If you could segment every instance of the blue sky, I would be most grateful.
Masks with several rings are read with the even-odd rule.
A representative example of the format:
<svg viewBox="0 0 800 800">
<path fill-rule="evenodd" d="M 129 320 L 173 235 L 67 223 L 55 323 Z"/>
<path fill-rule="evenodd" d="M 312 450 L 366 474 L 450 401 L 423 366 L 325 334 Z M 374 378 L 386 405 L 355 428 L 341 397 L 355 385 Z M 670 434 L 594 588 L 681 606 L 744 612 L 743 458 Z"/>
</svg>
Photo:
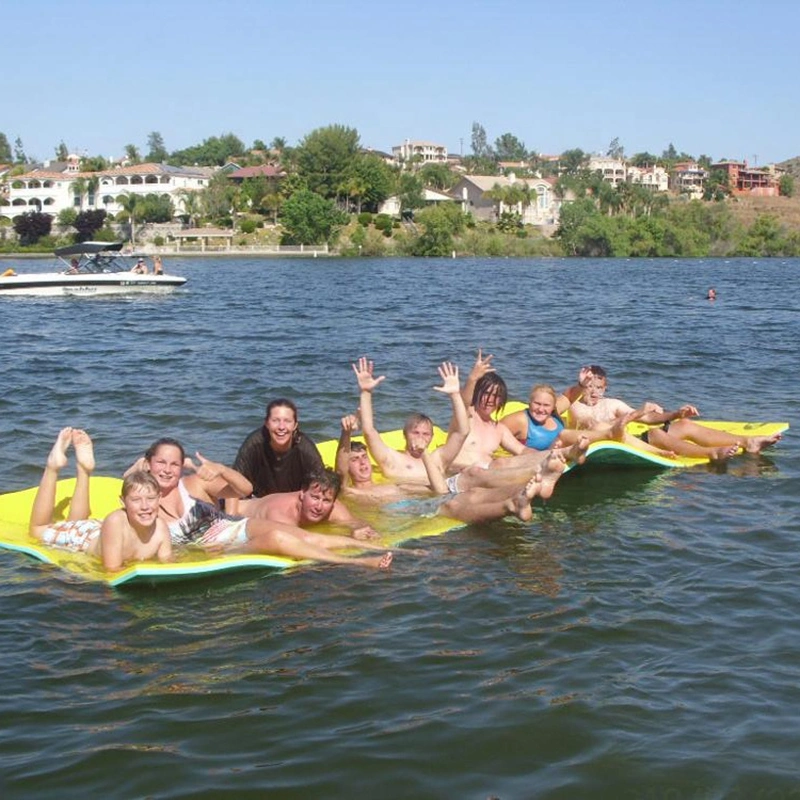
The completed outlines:
<svg viewBox="0 0 800 800">
<path fill-rule="evenodd" d="M 4 82 L 0 128 L 12 144 L 18 135 L 28 156 L 49 159 L 62 139 L 73 152 L 119 157 L 130 142 L 145 152 L 148 133 L 159 131 L 169 151 L 196 144 L 208 137 L 232 132 L 247 144 L 280 136 L 293 146 L 314 128 L 338 122 L 358 129 L 362 145 L 385 151 L 409 137 L 444 144 L 451 152 L 469 154 L 473 121 L 483 124 L 490 142 L 509 131 L 538 153 L 559 153 L 573 147 L 600 153 L 617 136 L 628 155 L 645 150 L 659 154 L 670 144 L 693 155 L 741 159 L 762 165 L 800 155 L 800 5 L 792 0 L 627 0 L 548 0 L 404 0 L 397 3 L 331 0 L 128 0 L 6 0 L 2 8 Z"/>
</svg>

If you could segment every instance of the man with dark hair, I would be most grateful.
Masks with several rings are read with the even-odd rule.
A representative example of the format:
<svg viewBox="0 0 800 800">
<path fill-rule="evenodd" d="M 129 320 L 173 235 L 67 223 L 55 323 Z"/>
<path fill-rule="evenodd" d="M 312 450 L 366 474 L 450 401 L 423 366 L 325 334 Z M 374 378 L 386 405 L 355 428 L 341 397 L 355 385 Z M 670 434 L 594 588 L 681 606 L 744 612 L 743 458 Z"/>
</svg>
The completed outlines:
<svg viewBox="0 0 800 800">
<path fill-rule="evenodd" d="M 343 503 L 337 499 L 341 486 L 341 478 L 332 470 L 325 468 L 310 472 L 303 480 L 300 490 L 293 492 L 274 493 L 263 497 L 239 501 L 238 513 L 247 517 L 267 519 L 276 522 L 288 523 L 300 527 L 326 522 L 342 525 L 351 529 L 353 537 L 360 539 L 376 538 L 377 534 L 367 523 L 354 517 Z"/>
</svg>

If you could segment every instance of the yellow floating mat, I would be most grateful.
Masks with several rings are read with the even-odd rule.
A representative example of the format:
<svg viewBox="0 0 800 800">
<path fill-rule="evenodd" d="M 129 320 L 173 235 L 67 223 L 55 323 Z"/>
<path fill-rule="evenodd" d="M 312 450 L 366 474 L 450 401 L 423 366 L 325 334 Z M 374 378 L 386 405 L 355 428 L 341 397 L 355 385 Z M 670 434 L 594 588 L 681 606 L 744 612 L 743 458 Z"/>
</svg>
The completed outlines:
<svg viewBox="0 0 800 800">
<path fill-rule="evenodd" d="M 95 557 L 43 545 L 28 535 L 28 520 L 37 488 L 0 495 L 0 548 L 26 554 L 46 563 L 52 564 L 78 577 L 115 586 L 181 581 L 226 572 L 248 570 L 284 570 L 306 562 L 278 556 L 255 554 L 236 554 L 209 557 L 199 549 L 177 550 L 175 563 L 162 563 L 151 561 L 134 563 L 117 572 L 106 572 Z M 422 518 L 399 514 L 381 516 L 380 520 L 369 520 L 382 534 L 382 540 L 388 549 L 410 539 L 439 535 L 464 523 L 444 517 Z M 91 514 L 92 518 L 102 518 L 120 506 L 121 479 L 94 475 L 90 482 Z M 65 519 L 76 480 L 72 478 L 58 481 L 54 519 Z M 389 530 L 379 527 L 379 523 L 383 523 Z"/>
<path fill-rule="evenodd" d="M 198 550 L 190 549 L 177 552 L 177 561 L 167 564 L 144 562 L 133 564 L 116 573 L 105 572 L 94 557 L 42 545 L 28 535 L 28 519 L 36 492 L 34 488 L 0 495 L 0 548 L 24 553 L 86 579 L 101 581 L 113 586 L 185 580 L 230 571 L 263 569 L 284 570 L 304 562 L 279 556 L 235 554 L 211 557 Z M 370 512 L 358 512 L 383 535 L 381 539 L 388 549 L 408 540 L 440 535 L 463 525 L 460 521 L 438 516 L 422 517 L 381 509 Z M 684 457 L 666 458 L 614 441 L 599 441 L 589 447 L 584 467 L 607 466 L 674 468 L 707 464 L 709 460 Z M 102 518 L 120 506 L 121 481 L 117 478 L 96 476 L 91 479 L 90 489 L 92 518 Z M 737 435 L 773 436 L 790 428 L 786 422 L 740 422 L 695 420 L 702 425 Z M 75 484 L 74 478 L 58 481 L 55 519 L 64 519 Z M 329 440 L 318 445 L 325 464 L 333 466 L 338 441 Z M 381 435 L 388 445 L 402 450 L 405 444 L 402 430 L 395 430 Z M 434 431 L 433 445 L 437 446 L 446 440 L 446 432 L 437 427 Z M 650 426 L 632 422 L 627 429 L 636 436 Z M 526 406 L 513 401 L 506 406 L 509 412 Z"/>
</svg>

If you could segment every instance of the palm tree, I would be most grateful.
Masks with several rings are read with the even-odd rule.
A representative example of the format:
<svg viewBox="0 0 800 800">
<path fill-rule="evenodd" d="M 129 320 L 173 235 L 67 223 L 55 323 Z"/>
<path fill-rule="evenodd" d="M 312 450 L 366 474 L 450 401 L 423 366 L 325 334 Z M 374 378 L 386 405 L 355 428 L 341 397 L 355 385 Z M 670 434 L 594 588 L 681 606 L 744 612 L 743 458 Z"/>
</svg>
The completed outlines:
<svg viewBox="0 0 800 800">
<path fill-rule="evenodd" d="M 135 211 L 139 198 L 137 194 L 127 193 L 117 197 L 118 202 L 129 215 L 130 233 L 130 240 L 132 245 L 135 245 Z"/>
<path fill-rule="evenodd" d="M 78 200 L 79 210 L 82 211 L 83 205 L 83 199 L 87 192 L 87 180 L 83 177 L 78 177 L 73 180 L 71 189 L 74 195 Z"/>
<path fill-rule="evenodd" d="M 201 192 L 197 190 L 187 189 L 182 189 L 179 193 L 182 206 L 183 212 L 188 218 L 190 227 L 197 227 L 202 210 L 202 199 Z"/>
</svg>

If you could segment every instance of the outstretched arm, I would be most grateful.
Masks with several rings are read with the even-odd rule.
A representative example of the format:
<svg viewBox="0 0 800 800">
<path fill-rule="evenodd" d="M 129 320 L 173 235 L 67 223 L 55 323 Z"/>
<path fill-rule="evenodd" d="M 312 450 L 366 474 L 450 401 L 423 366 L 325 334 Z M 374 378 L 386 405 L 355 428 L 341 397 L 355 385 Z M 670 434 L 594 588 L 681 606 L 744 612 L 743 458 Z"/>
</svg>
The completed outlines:
<svg viewBox="0 0 800 800">
<path fill-rule="evenodd" d="M 661 407 L 651 403 L 645 403 L 641 409 L 642 413 L 637 419 L 641 422 L 648 424 L 658 424 L 695 416 L 699 416 L 699 411 L 694 405 L 686 404 L 673 411 L 664 411 Z"/>
<path fill-rule="evenodd" d="M 328 519 L 332 523 L 340 524 L 350 528 L 353 537 L 361 540 L 378 538 L 378 533 L 366 522 L 354 516 L 347 507 L 341 501 L 336 499 Z"/>
</svg>

